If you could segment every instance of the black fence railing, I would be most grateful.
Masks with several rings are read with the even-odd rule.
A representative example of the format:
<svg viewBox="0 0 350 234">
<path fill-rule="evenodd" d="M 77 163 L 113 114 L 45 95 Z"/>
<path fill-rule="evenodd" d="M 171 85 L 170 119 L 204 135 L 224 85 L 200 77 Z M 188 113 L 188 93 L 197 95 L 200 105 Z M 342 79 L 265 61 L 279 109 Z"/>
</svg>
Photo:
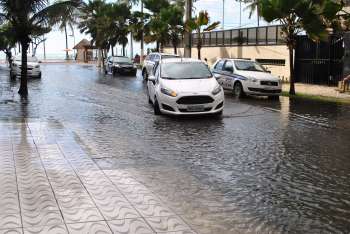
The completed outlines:
<svg viewBox="0 0 350 234">
<path fill-rule="evenodd" d="M 268 45 L 284 45 L 285 41 L 281 32 L 281 25 L 274 25 L 272 26 L 245 28 L 236 29 L 217 31 L 207 32 L 203 33 L 202 47 L 212 47 L 235 46 L 243 45 L 247 46 Z M 198 43 L 198 34 L 193 32 L 192 37 L 192 47 L 196 47 Z M 184 47 L 183 38 L 182 38 L 179 43 L 178 47 Z M 172 47 L 172 44 L 168 44 L 164 47 Z"/>
<path fill-rule="evenodd" d="M 343 62 L 344 52 L 344 38 L 340 35 L 330 35 L 329 40 L 325 42 L 314 42 L 306 36 L 299 36 L 297 39 L 297 46 L 295 50 L 295 72 L 296 82 L 312 84 L 318 84 L 323 85 L 336 86 L 343 76 L 343 68 L 344 60 Z"/>
</svg>

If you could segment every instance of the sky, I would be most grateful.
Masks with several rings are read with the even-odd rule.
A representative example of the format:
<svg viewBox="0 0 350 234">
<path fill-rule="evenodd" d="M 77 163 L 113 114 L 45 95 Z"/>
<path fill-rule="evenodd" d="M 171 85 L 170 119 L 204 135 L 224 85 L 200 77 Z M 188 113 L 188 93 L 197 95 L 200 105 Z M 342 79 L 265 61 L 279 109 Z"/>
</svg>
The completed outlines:
<svg viewBox="0 0 350 234">
<path fill-rule="evenodd" d="M 224 1 L 224 6 L 225 20 L 221 27 L 224 26 L 224 30 L 225 29 L 239 28 L 240 16 L 240 3 L 235 0 L 198 0 L 194 2 L 195 13 L 201 10 L 207 10 L 212 21 L 220 21 L 222 24 L 223 6 Z M 63 32 L 56 28 L 54 28 L 53 31 L 47 34 L 46 49 L 47 58 L 64 58 L 65 54 L 64 50 L 65 48 L 65 36 Z M 257 25 L 257 18 L 255 13 L 249 20 L 249 10 L 246 9 L 246 5 L 242 4 L 242 14 L 241 27 L 253 27 Z M 74 45 L 84 38 L 90 39 L 89 35 L 81 34 L 77 28 L 74 30 L 75 38 L 75 42 L 73 36 L 69 36 L 69 48 L 72 49 Z M 140 54 L 140 45 L 138 42 L 134 42 L 134 56 L 136 53 Z M 40 59 L 43 55 L 43 45 L 40 45 L 37 50 L 37 55 Z M 116 49 L 119 54 L 121 53 L 121 47 L 117 47 Z M 139 10 L 140 6 L 134 6 L 132 9 Z M 130 55 L 130 48 L 128 44 L 127 55 Z M 146 49 L 147 47 L 153 48 L 155 46 L 152 44 L 150 45 L 146 45 Z M 267 23 L 261 22 L 260 25 L 264 25 Z M 73 34 L 69 32 L 69 35 Z M 73 52 L 70 53 L 73 55 Z"/>
</svg>

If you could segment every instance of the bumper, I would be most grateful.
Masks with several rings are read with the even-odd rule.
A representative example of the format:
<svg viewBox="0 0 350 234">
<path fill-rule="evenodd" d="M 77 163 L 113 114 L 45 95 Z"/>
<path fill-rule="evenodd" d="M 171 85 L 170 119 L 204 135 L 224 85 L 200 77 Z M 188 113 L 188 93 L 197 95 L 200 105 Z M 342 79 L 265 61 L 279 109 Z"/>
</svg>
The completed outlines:
<svg viewBox="0 0 350 234">
<path fill-rule="evenodd" d="M 42 74 L 41 73 L 40 69 L 28 69 L 27 72 L 27 76 L 30 77 L 38 77 Z M 20 76 L 20 74 L 21 72 L 19 68 L 15 68 L 12 70 L 12 74 L 16 76 Z"/>
<path fill-rule="evenodd" d="M 171 97 L 164 94 L 160 94 L 160 97 L 157 97 L 159 101 L 158 100 L 160 107 L 160 111 L 165 114 L 174 115 L 206 115 L 215 114 L 223 111 L 224 107 L 224 92 L 220 92 L 218 95 L 214 95 L 206 93 L 200 93 L 197 95 L 206 96 L 210 96 L 214 101 L 210 103 L 198 104 L 178 104 L 176 101 L 182 97 L 187 96 L 187 97 L 191 95 L 183 95 L 176 97 Z M 197 112 L 189 109 L 194 107 L 200 107 Z"/>
<path fill-rule="evenodd" d="M 116 72 L 122 74 L 134 74 L 138 71 L 137 70 L 136 68 L 120 68 L 114 67 L 115 71 Z"/>
<path fill-rule="evenodd" d="M 245 93 L 252 95 L 263 96 L 276 96 L 281 95 L 282 89 L 281 85 L 275 86 L 269 86 L 252 84 L 248 84 L 246 88 L 244 89 Z"/>
</svg>

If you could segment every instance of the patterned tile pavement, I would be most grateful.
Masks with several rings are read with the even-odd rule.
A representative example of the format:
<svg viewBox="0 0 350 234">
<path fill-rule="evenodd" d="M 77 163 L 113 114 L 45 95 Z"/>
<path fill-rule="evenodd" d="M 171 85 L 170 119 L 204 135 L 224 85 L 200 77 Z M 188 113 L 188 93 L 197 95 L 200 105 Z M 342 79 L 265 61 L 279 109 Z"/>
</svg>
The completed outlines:
<svg viewBox="0 0 350 234">
<path fill-rule="evenodd" d="M 153 233 L 186 234 L 195 233 L 176 210 L 167 206 L 160 197 L 125 171 L 116 169 L 101 170 L 75 140 L 73 135 L 63 128 L 35 120 L 27 119 L 18 121 L 0 120 L 0 234 L 21 233 L 29 234 L 34 233 L 52 233 L 57 234 L 72 233 L 100 233 L 147 234 Z"/>
</svg>

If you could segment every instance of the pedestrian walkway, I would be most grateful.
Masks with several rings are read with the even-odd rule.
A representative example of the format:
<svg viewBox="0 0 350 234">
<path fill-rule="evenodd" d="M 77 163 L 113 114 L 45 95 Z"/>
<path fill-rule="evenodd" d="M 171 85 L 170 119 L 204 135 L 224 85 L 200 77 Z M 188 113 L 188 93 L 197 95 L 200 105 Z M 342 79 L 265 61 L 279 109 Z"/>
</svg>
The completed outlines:
<svg viewBox="0 0 350 234">
<path fill-rule="evenodd" d="M 295 85 L 295 89 L 297 94 L 302 94 L 318 96 L 336 98 L 345 99 L 349 99 L 350 101 L 350 93 L 340 93 L 337 89 L 337 87 L 332 87 L 321 85 L 316 85 L 306 84 L 296 83 Z M 282 85 L 282 90 L 285 92 L 289 92 L 290 83 L 286 83 Z"/>
<path fill-rule="evenodd" d="M 44 122 L 32 119 L 25 119 L 20 121 L 10 121 L 0 120 L 0 233 L 101 233 L 194 233 L 181 217 L 163 203 L 160 198 L 126 171 L 120 170 L 101 170 L 75 140 L 73 135 L 59 124 Z"/>
</svg>

